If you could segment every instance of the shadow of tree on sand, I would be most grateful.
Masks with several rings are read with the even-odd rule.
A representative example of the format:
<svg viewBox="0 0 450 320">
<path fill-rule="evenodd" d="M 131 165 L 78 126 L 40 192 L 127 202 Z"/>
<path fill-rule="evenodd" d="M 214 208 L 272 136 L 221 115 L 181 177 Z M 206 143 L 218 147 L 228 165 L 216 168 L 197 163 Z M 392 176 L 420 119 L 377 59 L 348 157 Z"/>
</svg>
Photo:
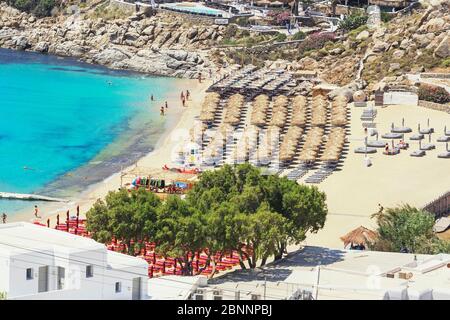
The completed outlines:
<svg viewBox="0 0 450 320">
<path fill-rule="evenodd" d="M 295 267 L 309 267 L 313 268 L 319 265 L 325 266 L 331 264 L 342 261 L 346 251 L 310 246 L 308 246 L 291 253 L 281 260 L 266 265 L 260 268 L 253 269 L 237 270 L 216 278 L 209 280 L 209 284 L 219 284 L 232 281 L 235 282 L 244 282 L 259 281 L 276 282 L 283 281 L 290 275 L 291 275 Z"/>
</svg>

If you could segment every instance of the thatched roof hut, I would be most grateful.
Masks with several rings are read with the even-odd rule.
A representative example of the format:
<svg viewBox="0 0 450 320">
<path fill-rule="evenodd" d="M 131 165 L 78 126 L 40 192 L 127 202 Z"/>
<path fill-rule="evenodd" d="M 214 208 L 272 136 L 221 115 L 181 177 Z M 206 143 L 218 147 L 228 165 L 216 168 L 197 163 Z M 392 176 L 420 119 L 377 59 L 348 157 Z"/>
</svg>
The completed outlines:
<svg viewBox="0 0 450 320">
<path fill-rule="evenodd" d="M 357 245 L 362 245 L 366 247 L 369 243 L 374 241 L 377 237 L 377 233 L 373 231 L 362 226 L 361 226 L 357 228 L 356 228 L 340 238 L 344 243 L 345 248 L 348 244 Z"/>
</svg>

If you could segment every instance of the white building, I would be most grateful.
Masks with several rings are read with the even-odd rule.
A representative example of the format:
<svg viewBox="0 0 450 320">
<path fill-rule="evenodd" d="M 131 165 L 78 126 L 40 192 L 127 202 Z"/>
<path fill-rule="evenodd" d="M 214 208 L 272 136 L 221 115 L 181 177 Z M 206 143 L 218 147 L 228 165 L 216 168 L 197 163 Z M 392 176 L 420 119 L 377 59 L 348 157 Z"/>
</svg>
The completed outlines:
<svg viewBox="0 0 450 320">
<path fill-rule="evenodd" d="M 203 281 L 181 284 L 182 278 L 175 276 L 159 278 L 154 284 L 161 284 L 157 294 L 149 294 L 158 299 L 175 299 L 214 300 L 278 300 L 287 299 L 296 300 L 305 299 L 328 300 L 450 300 L 450 254 L 426 255 L 418 255 L 402 253 L 332 249 L 319 247 L 307 246 L 302 249 L 291 253 L 284 259 L 255 270 L 238 270 L 224 274 L 209 280 L 206 285 Z M 149 284 L 149 293 L 155 288 Z"/>
<path fill-rule="evenodd" d="M 107 250 L 105 245 L 91 239 L 52 229 L 23 222 L 0 225 L 0 293 L 5 294 L 7 299 L 26 300 L 68 299 L 72 300 L 81 299 L 111 300 L 122 299 L 147 299 L 148 264 L 142 259 L 117 253 Z"/>
</svg>

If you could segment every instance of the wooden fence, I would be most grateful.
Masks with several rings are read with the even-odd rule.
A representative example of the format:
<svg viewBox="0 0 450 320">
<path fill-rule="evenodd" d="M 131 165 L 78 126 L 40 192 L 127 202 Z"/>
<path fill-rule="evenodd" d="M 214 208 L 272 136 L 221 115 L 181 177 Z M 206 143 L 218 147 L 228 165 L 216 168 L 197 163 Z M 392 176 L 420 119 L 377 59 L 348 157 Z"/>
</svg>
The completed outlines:
<svg viewBox="0 0 450 320">
<path fill-rule="evenodd" d="M 442 195 L 433 201 L 424 206 L 423 209 L 435 215 L 435 219 L 437 219 L 441 217 L 446 216 L 450 213 L 450 191 Z"/>
</svg>

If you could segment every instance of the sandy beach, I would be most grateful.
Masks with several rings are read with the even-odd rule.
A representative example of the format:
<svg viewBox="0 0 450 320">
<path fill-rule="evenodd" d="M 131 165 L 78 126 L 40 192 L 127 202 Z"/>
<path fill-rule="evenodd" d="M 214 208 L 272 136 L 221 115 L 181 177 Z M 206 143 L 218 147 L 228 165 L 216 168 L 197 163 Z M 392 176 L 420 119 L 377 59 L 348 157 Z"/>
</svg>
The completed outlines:
<svg viewBox="0 0 450 320">
<path fill-rule="evenodd" d="M 357 154 L 353 152 L 355 148 L 363 146 L 365 134 L 360 119 L 363 108 L 351 107 L 351 129 L 349 151 L 343 164 L 342 170 L 334 173 L 317 186 L 326 193 L 329 212 L 324 228 L 317 233 L 308 236 L 305 244 L 342 248 L 343 244 L 339 237 L 361 225 L 372 229 L 376 229 L 376 222 L 369 216 L 378 211 L 378 203 L 385 208 L 405 204 L 422 207 L 450 189 L 450 181 L 448 177 L 450 170 L 450 159 L 441 159 L 436 156 L 445 151 L 445 143 L 436 142 L 437 137 L 443 136 L 444 126 L 450 127 L 450 114 L 415 106 L 390 106 L 383 108 L 378 108 L 378 114 L 375 120 L 381 140 L 381 135 L 390 131 L 391 122 L 396 126 L 401 126 L 402 118 L 405 118 L 405 125 L 411 128 L 413 132 L 405 135 L 405 142 L 410 143 L 410 148 L 395 156 L 387 156 L 382 154 L 383 149 L 379 149 L 376 154 L 371 154 L 372 166 L 366 167 L 364 161 L 364 154 Z M 430 118 L 430 127 L 434 128 L 435 132 L 432 136 L 432 143 L 436 145 L 436 149 L 430 151 L 422 158 L 411 157 L 409 153 L 420 148 L 418 141 L 410 141 L 408 137 L 417 132 L 418 122 L 422 128 L 427 127 L 427 118 Z M 423 143 L 428 143 L 428 136 L 424 137 Z M 369 136 L 369 141 L 376 138 Z"/>
<path fill-rule="evenodd" d="M 405 141 L 410 142 L 410 148 L 395 156 L 387 156 L 382 154 L 383 149 L 378 149 L 377 154 L 371 154 L 372 166 L 366 168 L 363 154 L 355 154 L 352 150 L 363 145 L 365 135 L 360 118 L 363 108 L 351 107 L 351 122 L 349 138 L 349 151 L 345 158 L 342 168 L 323 181 L 318 188 L 326 193 L 329 212 L 325 226 L 316 234 L 309 234 L 303 245 L 315 245 L 341 249 L 343 245 L 339 237 L 361 225 L 375 230 L 376 222 L 369 217 L 378 210 L 378 203 L 386 208 L 407 203 L 414 206 L 422 207 L 450 189 L 450 182 L 445 177 L 450 171 L 450 160 L 437 158 L 437 155 L 445 150 L 445 143 L 436 142 L 437 137 L 443 135 L 444 126 L 450 127 L 450 114 L 415 106 L 391 106 L 378 109 L 378 114 L 375 120 L 377 129 L 380 135 L 389 132 L 392 122 L 397 126 L 401 125 L 402 118 L 405 118 L 405 125 L 412 128 L 413 133 L 405 135 Z M 158 169 L 165 164 L 170 164 L 171 154 L 175 146 L 192 126 L 194 118 L 199 115 L 202 100 L 211 81 L 205 81 L 200 84 L 195 80 L 186 80 L 186 86 L 190 88 L 193 97 L 183 109 L 178 95 L 182 88 L 177 88 L 168 99 L 170 120 L 166 124 L 165 132 L 160 138 L 153 151 L 148 154 L 137 162 L 138 167 Z M 96 200 L 102 198 L 111 190 L 117 190 L 120 186 L 120 171 L 99 183 L 93 184 L 81 193 L 69 199 L 68 203 L 49 203 L 40 208 L 43 224 L 50 217 L 52 227 L 56 222 L 56 213 L 64 220 L 67 209 L 74 215 L 76 206 L 80 206 L 82 217 Z M 418 122 L 424 129 L 427 125 L 427 119 L 430 119 L 430 126 L 436 130 L 432 137 L 432 141 L 436 146 L 435 150 L 430 151 L 422 158 L 411 157 L 410 153 L 419 148 L 417 141 L 410 141 L 408 137 L 417 132 Z M 34 221 L 31 210 L 11 216 L 10 221 Z M 423 141 L 428 143 L 428 135 Z M 132 169 L 134 165 L 124 170 L 125 171 Z M 310 175 L 308 173 L 300 182 Z M 290 247 L 290 251 L 298 248 Z"/>
<path fill-rule="evenodd" d="M 166 113 L 166 121 L 164 127 L 164 131 L 160 137 L 153 150 L 143 157 L 138 160 L 136 164 L 123 169 L 123 173 L 137 166 L 148 168 L 161 168 L 165 163 L 170 163 L 171 153 L 176 143 L 179 142 L 180 135 L 186 134 L 191 127 L 194 119 L 200 112 L 200 107 L 204 97 L 206 89 L 211 85 L 211 80 L 203 80 L 201 84 L 196 80 L 183 79 L 170 93 L 168 97 L 160 101 L 161 106 L 166 99 L 169 107 Z M 66 211 L 70 209 L 70 215 L 75 215 L 76 205 L 80 205 L 80 214 L 83 218 L 87 211 L 97 199 L 104 198 L 109 191 L 116 190 L 120 187 L 120 172 L 117 172 L 100 182 L 88 186 L 84 191 L 69 198 L 67 203 L 54 203 L 50 202 L 39 205 L 39 213 L 42 219 L 37 219 L 45 224 L 48 218 L 52 227 L 56 224 L 56 215 L 59 214 L 61 219 L 64 220 Z M 29 209 L 9 215 L 8 222 L 21 221 L 36 221 L 33 215 L 33 209 L 34 203 L 31 201 Z M 180 100 L 180 93 L 187 89 L 190 91 L 191 95 L 184 108 Z"/>
</svg>

